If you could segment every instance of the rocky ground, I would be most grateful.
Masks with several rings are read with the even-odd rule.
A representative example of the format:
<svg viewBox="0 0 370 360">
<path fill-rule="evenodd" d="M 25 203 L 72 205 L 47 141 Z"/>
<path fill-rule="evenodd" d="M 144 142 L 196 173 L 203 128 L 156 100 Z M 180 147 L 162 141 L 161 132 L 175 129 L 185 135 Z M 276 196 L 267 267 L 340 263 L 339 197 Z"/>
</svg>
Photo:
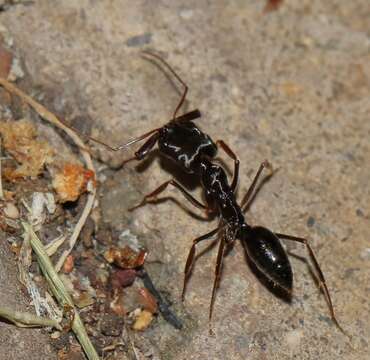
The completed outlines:
<svg viewBox="0 0 370 360">
<path fill-rule="evenodd" d="M 142 58 L 141 51 L 147 49 L 160 53 L 178 72 L 190 87 L 186 109 L 200 108 L 203 116 L 198 123 L 213 139 L 224 139 L 241 159 L 239 198 L 244 195 L 260 163 L 266 158 L 279 170 L 261 189 L 246 216 L 250 224 L 261 224 L 279 232 L 308 237 L 326 278 L 340 324 L 353 337 L 351 342 L 333 325 L 324 297 L 316 286 L 306 262 L 307 253 L 303 246 L 287 244 L 294 273 L 294 298 L 288 304 L 272 294 L 251 272 L 239 242 L 227 256 L 214 308 L 213 337 L 208 333 L 208 315 L 216 255 L 216 249 L 207 252 L 197 261 L 187 291 L 185 304 L 180 301 L 185 261 L 192 239 L 214 228 L 217 224 L 193 218 L 176 201 L 165 201 L 128 212 L 146 194 L 168 179 L 174 177 L 200 198 L 201 190 L 192 178 L 183 174 L 156 153 L 141 164 L 129 163 L 122 167 L 122 162 L 131 152 L 112 153 L 97 145 L 92 144 L 98 182 L 99 216 L 92 219 L 94 231 L 86 230 L 75 252 L 76 270 L 87 276 L 106 261 L 97 252 L 97 244 L 102 247 L 116 243 L 101 235 L 103 230 L 113 234 L 128 234 L 149 251 L 145 267 L 153 281 L 185 326 L 177 331 L 160 316 L 156 317 L 144 331 L 114 331 L 115 326 L 123 328 L 117 317 L 111 324 L 102 310 L 103 300 L 97 301 L 88 329 L 99 349 L 121 342 L 127 344 L 105 353 L 106 358 L 177 359 L 367 359 L 370 352 L 370 200 L 370 22 L 370 8 L 367 0 L 347 2 L 310 0 L 281 2 L 277 8 L 266 12 L 265 1 L 213 2 L 186 1 L 54 1 L 1 2 L 0 27 L 2 50 L 13 61 L 12 76 L 25 91 L 73 126 L 112 145 L 117 145 L 165 123 L 173 112 L 179 97 L 174 85 L 158 66 Z M 79 347 L 68 335 L 57 347 L 46 331 L 22 329 L 0 322 L 0 359 L 60 358 L 63 350 Z M 26 307 L 30 300 L 17 280 L 17 269 L 4 234 L 0 245 L 1 283 L 0 303 L 9 306 Z M 68 214 L 49 226 L 63 225 L 79 207 L 60 207 Z M 44 131 L 44 136 L 59 152 L 72 146 L 68 142 L 60 145 Z M 14 119 L 24 115 L 25 111 L 21 103 L 12 105 Z M 175 189 L 164 193 L 189 208 Z M 8 185 L 24 192 L 36 184 L 26 180 L 22 186 Z M 137 350 L 136 355 L 128 354 L 128 341 Z M 229 159 L 220 154 L 223 161 L 232 169 Z M 10 100 L 2 94 L 2 102 Z M 76 350 L 76 359 L 83 355 Z M 35 125 L 40 120 L 33 116 Z"/>
</svg>

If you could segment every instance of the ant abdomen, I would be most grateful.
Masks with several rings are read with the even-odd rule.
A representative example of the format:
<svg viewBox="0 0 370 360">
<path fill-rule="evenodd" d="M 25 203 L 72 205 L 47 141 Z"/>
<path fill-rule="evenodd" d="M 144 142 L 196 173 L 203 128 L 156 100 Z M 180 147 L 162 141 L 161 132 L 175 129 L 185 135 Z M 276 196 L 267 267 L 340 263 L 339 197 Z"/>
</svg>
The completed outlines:
<svg viewBox="0 0 370 360">
<path fill-rule="evenodd" d="M 289 293 L 292 293 L 293 280 L 293 276 L 290 263 L 286 253 L 280 242 L 279 238 L 272 232 L 268 229 L 260 226 L 246 228 L 245 236 L 243 236 L 244 244 L 249 258 L 257 268 L 260 271 L 271 281 Z"/>
</svg>

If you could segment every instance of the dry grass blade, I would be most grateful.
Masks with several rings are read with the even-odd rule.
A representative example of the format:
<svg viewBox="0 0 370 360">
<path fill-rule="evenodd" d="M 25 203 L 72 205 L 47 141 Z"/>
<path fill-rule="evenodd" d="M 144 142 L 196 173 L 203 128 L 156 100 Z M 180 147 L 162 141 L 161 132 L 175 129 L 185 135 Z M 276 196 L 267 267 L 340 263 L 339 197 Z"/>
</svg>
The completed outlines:
<svg viewBox="0 0 370 360">
<path fill-rule="evenodd" d="M 0 307 L 0 317 L 6 319 L 19 327 L 53 327 L 58 330 L 62 330 L 61 326 L 57 320 L 42 317 L 26 312 L 21 312 L 5 307 Z"/>
<path fill-rule="evenodd" d="M 22 221 L 22 225 L 25 231 L 29 235 L 32 248 L 35 253 L 41 269 L 48 283 L 53 294 L 62 308 L 69 307 L 74 310 L 74 318 L 72 322 L 72 329 L 79 341 L 89 360 L 98 360 L 99 358 L 97 353 L 86 332 L 85 328 L 73 303 L 71 296 L 67 291 L 62 281 L 59 277 L 49 257 L 46 252 L 44 247 L 34 231 L 31 225 Z"/>
</svg>

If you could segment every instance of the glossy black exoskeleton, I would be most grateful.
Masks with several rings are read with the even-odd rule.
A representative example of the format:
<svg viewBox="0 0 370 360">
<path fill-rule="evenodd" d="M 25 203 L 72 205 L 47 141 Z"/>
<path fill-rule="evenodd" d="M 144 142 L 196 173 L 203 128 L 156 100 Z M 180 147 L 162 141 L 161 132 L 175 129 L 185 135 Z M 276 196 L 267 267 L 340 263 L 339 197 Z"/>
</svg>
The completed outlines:
<svg viewBox="0 0 370 360">
<path fill-rule="evenodd" d="M 217 153 L 217 146 L 208 135 L 204 133 L 191 121 L 180 121 L 176 119 L 167 124 L 159 131 L 158 146 L 161 153 L 173 161 L 185 171 L 192 174 L 199 173 L 200 160 L 204 157 L 214 158 Z"/>
<path fill-rule="evenodd" d="M 260 226 L 252 227 L 243 225 L 241 232 L 241 238 L 247 251 L 248 256 L 256 266 L 266 277 L 289 293 L 292 293 L 293 283 L 293 275 L 289 261 L 285 251 L 276 235 L 266 228 Z"/>
<path fill-rule="evenodd" d="M 135 152 L 135 156 L 125 161 L 142 160 L 157 143 L 160 152 L 187 172 L 196 176 L 205 194 L 206 205 L 199 201 L 173 179 L 162 184 L 155 190 L 143 198 L 142 202 L 130 210 L 154 200 L 170 184 L 178 188 L 191 203 L 207 212 L 219 215 L 219 224 L 217 228 L 206 234 L 194 239 L 186 261 L 182 298 L 184 299 L 185 289 L 194 263 L 196 244 L 215 235 L 220 235 L 213 288 L 210 307 L 209 320 L 212 316 L 214 300 L 221 274 L 222 263 L 226 248 L 232 246 L 237 238 L 241 241 L 246 251 L 248 257 L 256 267 L 268 280 L 288 293 L 292 294 L 293 282 L 292 268 L 286 253 L 279 240 L 284 239 L 301 243 L 306 246 L 311 260 L 317 273 L 317 280 L 326 298 L 333 321 L 340 330 L 344 332 L 337 320 L 325 279 L 311 247 L 306 239 L 274 232 L 264 227 L 258 226 L 251 226 L 245 221 L 244 214 L 255 194 L 256 186 L 264 168 L 272 168 L 266 160 L 261 164 L 245 196 L 239 205 L 235 196 L 239 171 L 239 160 L 227 144 L 222 139 L 215 142 L 206 134 L 199 129 L 193 121 L 201 116 L 199 110 L 194 110 L 183 115 L 177 117 L 178 112 L 185 100 L 188 88 L 167 62 L 157 55 L 147 52 L 145 54 L 160 61 L 181 83 L 185 89 L 181 99 L 174 112 L 172 120 L 160 128 L 155 129 L 115 149 L 99 141 L 97 141 L 113 150 L 119 150 L 148 137 L 150 138 Z M 225 170 L 219 165 L 212 163 L 212 159 L 216 156 L 218 145 L 234 160 L 234 173 L 232 181 L 229 185 Z"/>
<path fill-rule="evenodd" d="M 202 158 L 200 162 L 201 166 L 200 181 L 206 195 L 207 202 L 215 207 L 214 211 L 220 215 L 220 222 L 219 227 L 205 236 L 210 236 L 222 229 L 223 233 L 220 242 L 216 268 L 215 280 L 212 294 L 210 312 L 211 319 L 215 292 L 217 288 L 220 277 L 223 257 L 226 246 L 232 246 L 236 239 L 240 239 L 243 243 L 249 258 L 264 275 L 275 284 L 290 293 L 292 292 L 293 276 L 289 260 L 277 236 L 267 229 L 262 227 L 252 227 L 247 224 L 244 217 L 242 209 L 235 199 L 235 190 L 236 184 L 229 185 L 226 173 L 222 167 L 212 163 L 206 158 Z M 204 236 L 195 240 L 189 254 L 185 269 L 185 277 L 183 291 L 183 297 L 186 284 L 189 277 L 194 260 L 195 252 L 195 245 L 200 241 L 205 239 Z M 248 198 L 244 198 L 242 202 L 246 203 L 253 192 L 257 179 L 255 179 L 248 194 Z M 262 168 L 269 165 L 265 162 L 261 166 L 260 172 Z"/>
</svg>

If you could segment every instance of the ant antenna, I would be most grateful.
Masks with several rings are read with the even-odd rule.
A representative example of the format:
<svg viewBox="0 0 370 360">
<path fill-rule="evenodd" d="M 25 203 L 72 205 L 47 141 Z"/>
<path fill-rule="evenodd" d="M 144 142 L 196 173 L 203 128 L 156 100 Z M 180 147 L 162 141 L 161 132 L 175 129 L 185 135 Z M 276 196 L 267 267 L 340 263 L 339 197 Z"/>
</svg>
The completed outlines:
<svg viewBox="0 0 370 360">
<path fill-rule="evenodd" d="M 172 75 L 183 85 L 184 89 L 183 93 L 177 106 L 174 111 L 172 120 L 174 120 L 175 119 L 178 112 L 184 103 L 188 91 L 188 87 L 186 84 L 170 65 L 160 56 L 145 49 L 142 53 L 145 55 L 152 57 L 156 59 L 169 70 Z"/>
<path fill-rule="evenodd" d="M 89 136 L 87 137 L 91 140 L 99 144 L 104 146 L 110 150 L 113 151 L 119 151 L 130 146 L 131 145 L 144 139 L 148 137 L 152 134 L 159 131 L 160 129 L 161 128 L 156 128 L 144 134 L 125 143 L 117 147 L 110 146 L 110 145 L 96 138 Z"/>
</svg>

